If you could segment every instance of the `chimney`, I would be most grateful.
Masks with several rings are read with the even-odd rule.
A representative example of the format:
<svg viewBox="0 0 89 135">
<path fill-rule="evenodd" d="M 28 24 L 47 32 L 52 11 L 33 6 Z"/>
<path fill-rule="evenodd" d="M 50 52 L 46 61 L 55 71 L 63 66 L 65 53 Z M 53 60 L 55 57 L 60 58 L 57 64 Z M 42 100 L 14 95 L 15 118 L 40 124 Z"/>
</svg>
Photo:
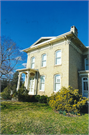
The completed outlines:
<svg viewBox="0 0 89 135">
<path fill-rule="evenodd" d="M 76 27 L 75 26 L 71 26 L 71 32 L 73 32 L 78 38 L 78 31 Z"/>
</svg>

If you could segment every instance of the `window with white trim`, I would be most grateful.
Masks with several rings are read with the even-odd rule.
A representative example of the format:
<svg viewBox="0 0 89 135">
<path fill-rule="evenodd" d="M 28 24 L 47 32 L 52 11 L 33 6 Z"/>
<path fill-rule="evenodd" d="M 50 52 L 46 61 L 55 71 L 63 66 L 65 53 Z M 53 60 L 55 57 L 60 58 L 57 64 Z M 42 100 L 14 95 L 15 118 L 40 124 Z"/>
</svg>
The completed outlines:
<svg viewBox="0 0 89 135">
<path fill-rule="evenodd" d="M 88 91 L 88 78 L 83 78 L 83 89 L 84 91 Z"/>
<path fill-rule="evenodd" d="M 61 50 L 57 50 L 55 53 L 55 65 L 60 65 L 61 63 Z"/>
<path fill-rule="evenodd" d="M 85 70 L 88 70 L 88 58 L 85 58 Z"/>
<path fill-rule="evenodd" d="M 35 57 L 32 57 L 31 60 L 31 68 L 33 69 L 35 66 Z"/>
<path fill-rule="evenodd" d="M 45 76 L 41 76 L 40 79 L 40 90 L 44 91 L 45 83 Z"/>
<path fill-rule="evenodd" d="M 46 60 L 47 56 L 48 55 L 44 54 L 42 56 L 42 62 L 41 66 L 44 67 L 46 66 Z"/>
<path fill-rule="evenodd" d="M 60 80 L 61 78 L 59 74 L 56 74 L 54 77 L 54 90 L 55 92 L 59 91 L 61 87 Z"/>
</svg>

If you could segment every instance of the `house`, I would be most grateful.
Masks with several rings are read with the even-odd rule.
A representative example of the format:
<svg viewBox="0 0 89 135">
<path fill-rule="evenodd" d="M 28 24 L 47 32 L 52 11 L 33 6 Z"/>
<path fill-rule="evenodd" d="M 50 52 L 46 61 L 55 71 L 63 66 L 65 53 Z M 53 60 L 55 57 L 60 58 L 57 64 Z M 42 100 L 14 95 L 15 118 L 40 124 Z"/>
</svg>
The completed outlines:
<svg viewBox="0 0 89 135">
<path fill-rule="evenodd" d="M 79 89 L 80 94 L 81 94 L 86 97 L 88 97 L 88 83 L 89 79 L 88 58 L 88 47 L 84 46 L 84 44 L 79 40 L 78 35 L 78 31 L 75 26 L 72 26 L 69 32 L 63 34 L 55 37 L 42 37 L 38 40 L 32 45 L 28 48 L 24 49 L 23 51 L 27 53 L 28 56 L 27 61 L 27 67 L 24 69 L 18 69 L 19 73 L 17 88 L 18 91 L 20 84 L 20 78 L 22 73 L 26 74 L 25 75 L 25 86 L 29 91 L 29 95 L 46 95 L 51 96 L 52 93 L 60 90 L 62 86 L 68 87 L 69 85 L 76 89 Z"/>
</svg>

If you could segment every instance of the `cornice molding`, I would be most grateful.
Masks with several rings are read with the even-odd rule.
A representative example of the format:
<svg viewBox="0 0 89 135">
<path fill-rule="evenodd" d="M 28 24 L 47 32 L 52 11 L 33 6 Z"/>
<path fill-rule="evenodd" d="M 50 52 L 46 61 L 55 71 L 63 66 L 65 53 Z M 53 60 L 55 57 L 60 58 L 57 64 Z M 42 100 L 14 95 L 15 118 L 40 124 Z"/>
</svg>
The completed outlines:
<svg viewBox="0 0 89 135">
<path fill-rule="evenodd" d="M 70 40 L 65 41 L 74 48 L 78 53 L 83 54 L 81 50 Z"/>
</svg>

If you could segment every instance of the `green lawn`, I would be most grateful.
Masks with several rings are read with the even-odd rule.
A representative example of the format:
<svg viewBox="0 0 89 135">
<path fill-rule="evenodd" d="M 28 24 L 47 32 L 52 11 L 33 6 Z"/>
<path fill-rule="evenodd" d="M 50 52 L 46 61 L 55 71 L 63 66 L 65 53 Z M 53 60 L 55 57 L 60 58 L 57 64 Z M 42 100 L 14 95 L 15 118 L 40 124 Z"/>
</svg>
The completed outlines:
<svg viewBox="0 0 89 135">
<path fill-rule="evenodd" d="M 15 102 L 5 101 L 1 103 L 1 134 L 25 134 L 29 135 L 30 134 L 79 134 L 85 134 L 87 135 L 88 133 L 88 114 L 82 115 L 84 116 L 72 117 L 64 116 L 60 114 L 54 112 L 50 107 L 43 103 L 35 103 L 19 102 Z"/>
</svg>

